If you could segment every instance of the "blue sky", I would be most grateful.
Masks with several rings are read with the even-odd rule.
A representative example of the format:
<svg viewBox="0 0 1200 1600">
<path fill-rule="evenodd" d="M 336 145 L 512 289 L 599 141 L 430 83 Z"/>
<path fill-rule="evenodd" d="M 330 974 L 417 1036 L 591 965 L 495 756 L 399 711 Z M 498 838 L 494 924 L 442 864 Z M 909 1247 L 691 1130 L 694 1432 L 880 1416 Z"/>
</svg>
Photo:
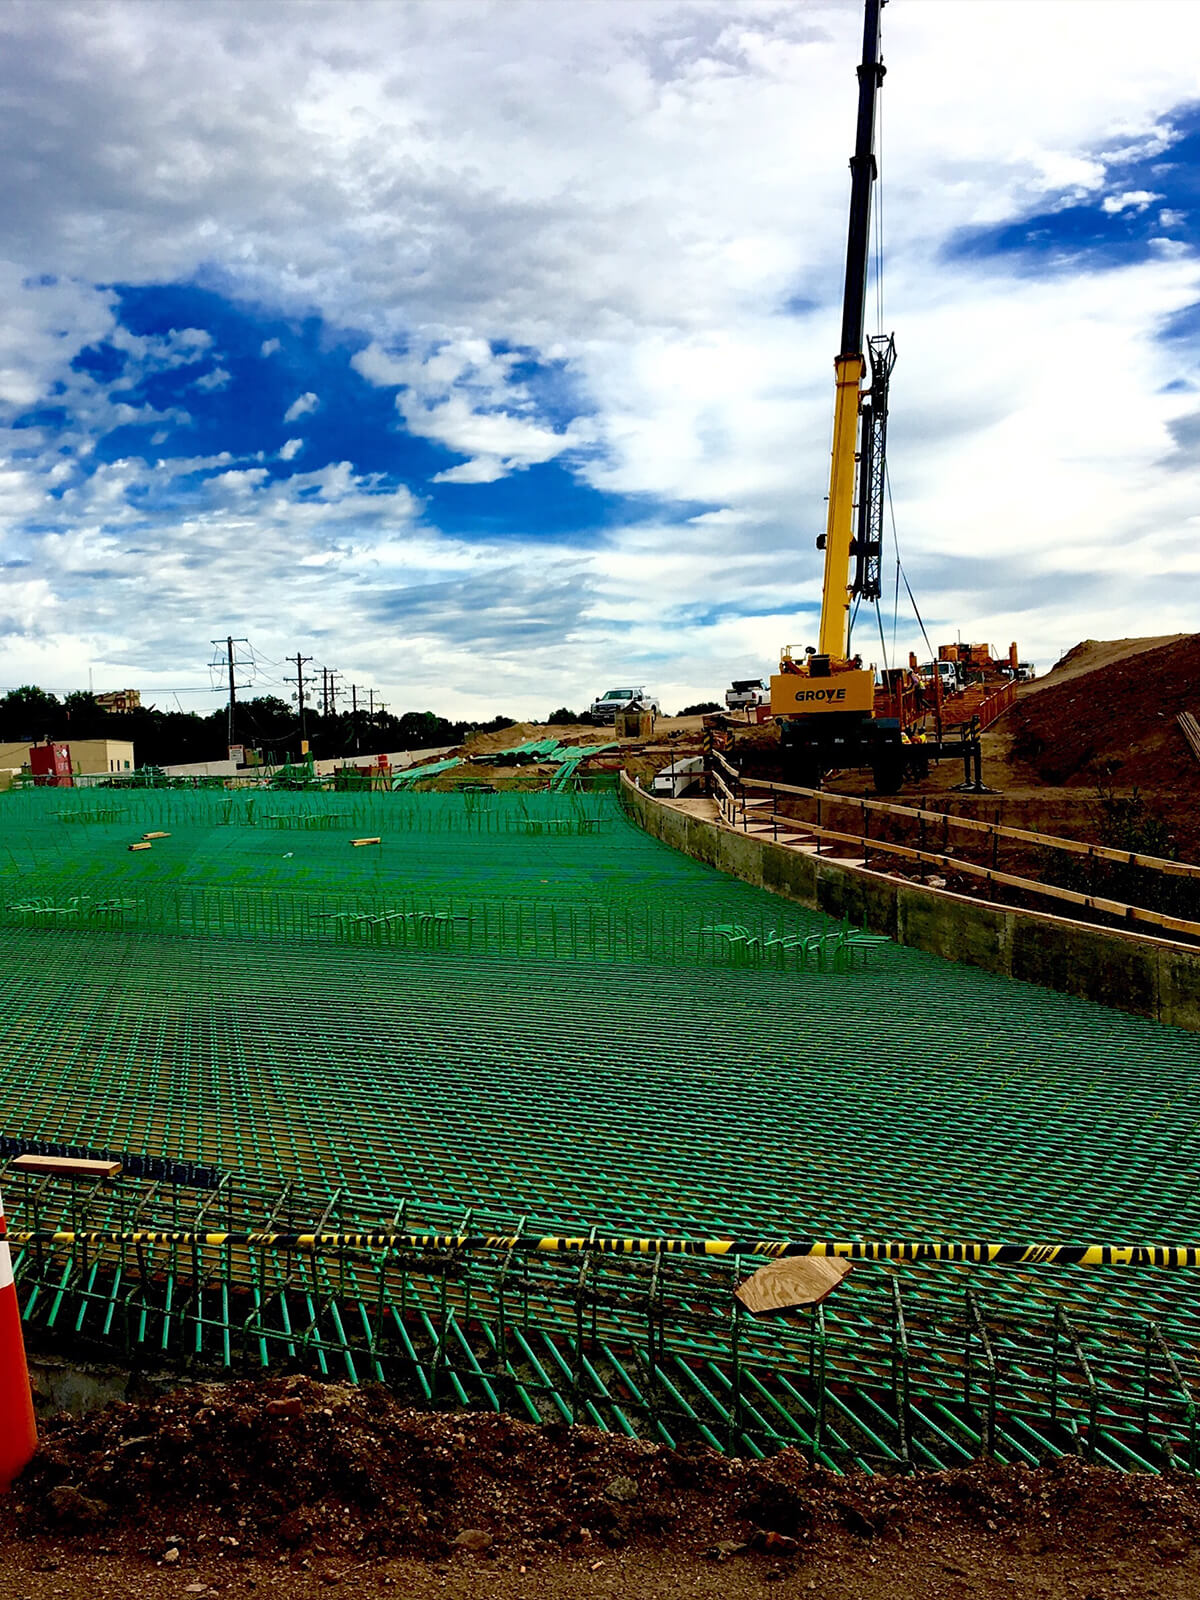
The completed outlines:
<svg viewBox="0 0 1200 1600">
<path fill-rule="evenodd" d="M 332 327 L 317 313 L 290 319 L 197 285 L 117 285 L 114 307 L 118 330 L 135 338 L 167 341 L 182 328 L 200 334 L 183 353 L 188 359 L 147 368 L 111 337 L 83 347 L 71 362 L 72 369 L 139 413 L 138 420 L 118 424 L 96 441 L 93 459 L 110 462 L 136 456 L 147 464 L 234 454 L 238 466 L 262 468 L 265 483 L 287 483 L 329 463 L 346 461 L 382 495 L 407 485 L 419 488 L 424 517 L 448 534 L 596 540 L 607 526 L 646 519 L 658 509 L 650 499 L 597 493 L 578 474 L 581 450 L 480 483 L 439 481 L 470 458 L 405 426 L 396 406 L 396 389 L 369 382 L 353 364 L 370 339 L 349 329 Z M 511 350 L 499 345 L 491 353 L 510 361 L 510 385 L 526 389 L 539 418 L 560 431 L 582 410 L 563 362 L 542 362 L 535 351 Z M 210 465 L 147 486 L 140 505 L 165 510 L 199 502 L 206 481 L 221 469 Z M 61 425 L 69 418 L 50 401 L 13 420 L 16 427 L 34 426 L 52 415 Z M 319 489 L 310 483 L 299 493 L 314 496 Z"/>
<path fill-rule="evenodd" d="M 280 693 L 283 657 L 300 650 L 400 708 L 537 717 L 631 677 L 654 683 L 668 704 L 718 696 L 729 677 L 769 671 L 780 646 L 808 641 L 819 597 L 819 562 L 860 22 L 858 4 L 680 3 L 307 5 L 15 4 L 0 13 L 0 74 L 14 132 L 0 191 L 0 685 L 138 687 L 157 703 L 210 707 L 210 639 L 229 632 L 252 640 L 254 687 Z M 1200 428 L 1200 19 L 1168 0 L 1109 0 L 1080 32 L 1073 0 L 1031 7 L 895 0 L 885 15 L 882 326 L 897 333 L 890 465 L 901 551 L 931 629 L 1020 647 L 1044 665 L 1079 638 L 1195 629 Z M 916 625 L 887 607 L 885 636 L 906 652 Z"/>
</svg>

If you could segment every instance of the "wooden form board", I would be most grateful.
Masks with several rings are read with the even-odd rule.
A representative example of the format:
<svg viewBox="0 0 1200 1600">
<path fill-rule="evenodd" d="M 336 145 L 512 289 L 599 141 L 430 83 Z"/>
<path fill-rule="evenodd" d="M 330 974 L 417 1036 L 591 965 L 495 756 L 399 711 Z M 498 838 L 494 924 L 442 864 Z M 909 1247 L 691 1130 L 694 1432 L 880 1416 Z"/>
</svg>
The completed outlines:
<svg viewBox="0 0 1200 1600">
<path fill-rule="evenodd" d="M 769 816 L 756 810 L 754 835 L 762 837 L 769 822 L 782 832 L 794 835 L 800 829 L 818 839 L 852 847 L 867 855 L 859 858 L 859 865 L 875 852 L 936 866 L 987 882 L 1010 887 L 1119 918 L 1127 923 L 1137 923 L 1200 940 L 1200 923 L 1183 919 L 1098 896 L 1094 896 L 986 867 L 944 853 L 927 851 L 859 834 L 852 834 L 782 816 L 772 811 Z M 716 776 L 716 784 L 733 809 L 740 803 L 727 786 Z"/>
<path fill-rule="evenodd" d="M 104 1179 L 119 1176 L 122 1170 L 121 1162 L 115 1160 L 84 1158 L 58 1157 L 35 1154 L 23 1154 L 12 1159 L 8 1164 L 8 1169 L 31 1174 L 55 1177 Z"/>
<path fill-rule="evenodd" d="M 719 752 L 714 752 L 714 758 L 741 787 L 854 806 L 861 810 L 934 823 L 984 835 L 1032 844 L 1036 846 L 1159 871 L 1166 875 L 1187 877 L 1200 880 L 1200 865 L 1126 851 L 1057 836 L 1050 836 L 964 816 L 903 806 L 886 802 L 751 778 L 743 778 Z"/>
<path fill-rule="evenodd" d="M 839 1257 L 790 1257 L 770 1262 L 741 1283 L 735 1290 L 735 1296 L 750 1313 L 757 1315 L 785 1312 L 792 1309 L 819 1305 L 836 1289 L 852 1268 L 852 1263 Z"/>
</svg>

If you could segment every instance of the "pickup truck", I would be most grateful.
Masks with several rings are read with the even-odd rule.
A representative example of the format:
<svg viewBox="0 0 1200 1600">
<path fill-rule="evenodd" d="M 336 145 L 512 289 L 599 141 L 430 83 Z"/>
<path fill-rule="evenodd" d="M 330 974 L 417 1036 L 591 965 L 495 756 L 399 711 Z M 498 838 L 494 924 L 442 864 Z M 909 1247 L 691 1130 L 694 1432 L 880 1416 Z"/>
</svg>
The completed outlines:
<svg viewBox="0 0 1200 1600">
<path fill-rule="evenodd" d="M 636 702 L 643 708 L 656 716 L 662 714 L 658 698 L 643 686 L 612 688 L 592 703 L 590 713 L 595 721 L 614 721 L 618 712 L 628 709 Z"/>
<path fill-rule="evenodd" d="M 918 669 L 919 676 L 927 683 L 931 684 L 935 676 L 941 677 L 943 693 L 950 694 L 956 693 L 965 684 L 965 669 L 962 663 L 940 660 L 936 662 L 926 663 Z"/>
<path fill-rule="evenodd" d="M 765 682 L 761 680 L 733 680 L 731 686 L 725 693 L 725 703 L 728 710 L 735 710 L 756 707 L 767 703 L 769 699 L 769 691 Z"/>
</svg>

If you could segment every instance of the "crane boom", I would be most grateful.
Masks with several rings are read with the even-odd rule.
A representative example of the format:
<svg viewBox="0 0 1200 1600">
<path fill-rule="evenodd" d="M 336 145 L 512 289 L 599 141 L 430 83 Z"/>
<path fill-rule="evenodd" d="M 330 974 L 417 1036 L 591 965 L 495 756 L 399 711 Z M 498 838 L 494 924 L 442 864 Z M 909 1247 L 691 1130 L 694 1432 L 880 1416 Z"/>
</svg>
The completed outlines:
<svg viewBox="0 0 1200 1600">
<path fill-rule="evenodd" d="M 881 12 L 886 0 L 865 0 L 855 150 L 850 162 L 852 176 L 840 348 L 835 359 L 835 407 L 826 530 L 816 542 L 825 552 L 818 648 L 807 646 L 801 659 L 787 646 L 782 649 L 778 674 L 771 676 L 771 710 L 778 725 L 781 756 L 793 782 L 817 788 L 829 772 L 870 766 L 877 794 L 897 792 L 907 774 L 924 777 L 930 757 L 956 753 L 964 758 L 965 786 L 980 789 L 978 729 L 945 740 L 939 721 L 935 743 L 927 739 L 923 690 L 909 669 L 883 662 L 882 674 L 851 652 L 851 608 L 859 598 L 878 602 L 881 588 L 889 382 L 896 354 L 893 335 L 865 335 L 872 192 L 878 174 L 874 150 L 877 95 L 886 71 L 881 60 Z M 870 385 L 864 387 L 869 357 Z"/>
<path fill-rule="evenodd" d="M 849 577 L 854 534 L 854 514 L 859 416 L 865 367 L 863 340 L 869 252 L 871 196 L 877 169 L 874 152 L 876 94 L 885 72 L 880 56 L 881 11 L 884 0 L 865 0 L 863 59 L 857 70 L 859 90 L 855 152 L 850 161 L 852 177 L 840 352 L 835 361 L 835 404 L 832 455 L 826 529 L 824 540 L 825 558 L 818 654 L 842 662 L 848 654 L 850 607 L 855 588 Z"/>
</svg>

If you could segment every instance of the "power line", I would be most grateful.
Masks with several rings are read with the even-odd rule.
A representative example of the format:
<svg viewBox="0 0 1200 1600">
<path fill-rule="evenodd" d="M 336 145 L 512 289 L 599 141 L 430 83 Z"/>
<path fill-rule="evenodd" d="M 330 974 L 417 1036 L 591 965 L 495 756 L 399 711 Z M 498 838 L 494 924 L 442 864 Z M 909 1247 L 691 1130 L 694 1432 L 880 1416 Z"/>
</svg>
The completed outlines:
<svg viewBox="0 0 1200 1600">
<path fill-rule="evenodd" d="M 312 658 L 304 657 L 298 652 L 294 658 L 287 658 L 295 661 L 300 734 L 302 747 L 306 738 L 304 686 L 303 665 L 309 663 Z"/>
<path fill-rule="evenodd" d="M 229 698 L 228 711 L 228 735 L 227 742 L 231 747 L 235 742 L 235 703 L 237 686 L 235 682 L 235 644 L 241 643 L 249 647 L 249 641 L 243 637 L 237 639 L 228 635 L 224 641 L 218 639 L 210 640 L 216 647 L 224 642 L 227 652 Z M 243 689 L 252 685 L 242 684 Z"/>
</svg>

